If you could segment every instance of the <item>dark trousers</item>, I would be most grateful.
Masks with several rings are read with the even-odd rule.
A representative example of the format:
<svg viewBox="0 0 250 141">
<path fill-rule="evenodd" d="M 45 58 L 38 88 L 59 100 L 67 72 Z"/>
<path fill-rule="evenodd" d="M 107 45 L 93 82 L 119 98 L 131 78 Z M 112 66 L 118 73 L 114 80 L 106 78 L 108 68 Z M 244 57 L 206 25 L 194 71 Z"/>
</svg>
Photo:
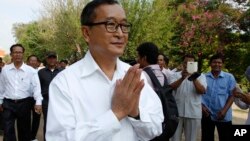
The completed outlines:
<svg viewBox="0 0 250 141">
<path fill-rule="evenodd" d="M 3 130 L 3 112 L 0 112 L 0 130 Z"/>
<path fill-rule="evenodd" d="M 44 129 L 43 127 L 44 135 L 44 141 L 46 141 L 45 135 L 46 133 L 46 129 L 47 119 L 48 105 L 48 101 L 49 103 L 48 99 L 44 98 L 42 102 L 42 108 L 44 120 Z"/>
<path fill-rule="evenodd" d="M 32 123 L 31 128 L 31 138 L 32 140 L 36 139 L 36 136 L 39 128 L 40 120 L 40 114 L 37 114 L 35 111 L 34 107 L 32 107 L 32 112 L 31 110 L 32 114 L 32 120 L 31 125 Z M 33 100 L 33 105 L 35 105 L 35 100 Z"/>
<path fill-rule="evenodd" d="M 16 141 L 15 126 L 15 121 L 17 120 L 18 141 L 30 141 L 31 139 L 30 135 L 31 131 L 30 129 L 31 119 L 31 118 L 32 98 L 26 98 L 18 102 L 12 100 L 4 99 L 3 106 L 4 110 L 3 113 L 4 133 L 4 141 Z"/>
<path fill-rule="evenodd" d="M 202 120 L 202 141 L 214 141 L 214 133 L 215 127 L 216 125 L 219 137 L 219 141 L 230 141 L 231 132 L 230 130 L 232 125 L 232 121 L 226 122 L 222 122 L 212 121 L 209 115 L 209 117 L 204 117 L 203 115 Z"/>
</svg>

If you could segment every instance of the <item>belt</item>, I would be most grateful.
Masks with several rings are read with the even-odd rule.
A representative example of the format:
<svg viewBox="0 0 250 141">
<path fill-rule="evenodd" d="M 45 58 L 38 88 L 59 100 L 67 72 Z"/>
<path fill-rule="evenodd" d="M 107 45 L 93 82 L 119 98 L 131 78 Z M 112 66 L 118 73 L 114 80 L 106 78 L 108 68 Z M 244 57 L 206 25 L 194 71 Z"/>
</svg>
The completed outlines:
<svg viewBox="0 0 250 141">
<path fill-rule="evenodd" d="M 11 99 L 5 98 L 4 100 L 9 102 L 16 103 L 20 103 L 24 102 L 28 100 L 29 100 L 33 99 L 30 97 L 26 97 L 28 98 L 18 99 Z"/>
</svg>

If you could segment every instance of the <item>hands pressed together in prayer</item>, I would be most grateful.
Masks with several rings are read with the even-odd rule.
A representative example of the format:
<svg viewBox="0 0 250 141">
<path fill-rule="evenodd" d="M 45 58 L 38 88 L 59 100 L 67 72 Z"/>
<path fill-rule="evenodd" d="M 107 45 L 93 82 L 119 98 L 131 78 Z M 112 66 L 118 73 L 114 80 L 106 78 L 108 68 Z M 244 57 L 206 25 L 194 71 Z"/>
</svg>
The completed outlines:
<svg viewBox="0 0 250 141">
<path fill-rule="evenodd" d="M 117 80 L 115 88 L 114 93 L 112 100 L 112 110 L 118 119 L 120 120 L 127 116 L 133 117 L 137 117 L 139 114 L 139 102 L 141 91 L 144 86 L 144 80 L 140 80 L 142 71 L 143 70 L 139 69 L 139 64 L 136 64 L 129 69 L 123 79 L 121 79 Z"/>
</svg>

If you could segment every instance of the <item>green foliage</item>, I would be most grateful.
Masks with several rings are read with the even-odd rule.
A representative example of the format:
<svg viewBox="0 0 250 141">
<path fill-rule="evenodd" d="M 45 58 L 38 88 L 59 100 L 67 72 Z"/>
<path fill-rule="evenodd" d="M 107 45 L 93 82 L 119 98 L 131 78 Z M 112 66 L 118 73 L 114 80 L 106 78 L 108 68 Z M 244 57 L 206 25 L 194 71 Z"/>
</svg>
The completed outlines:
<svg viewBox="0 0 250 141">
<path fill-rule="evenodd" d="M 231 5 L 227 3 L 227 0 L 212 0 L 208 1 L 200 0 L 119 0 L 126 12 L 128 19 L 132 24 L 132 30 L 129 34 L 129 42 L 122 59 L 130 60 L 134 59 L 137 55 L 136 49 L 138 45 L 146 41 L 151 41 L 158 45 L 161 51 L 169 56 L 172 67 L 178 65 L 181 61 L 182 54 L 190 53 L 196 56 L 200 54 L 199 60 L 202 71 L 208 71 L 209 69 L 207 58 L 219 51 L 224 54 L 226 59 L 225 65 L 226 69 L 233 73 L 239 81 L 243 80 L 243 73 L 249 63 L 250 57 L 250 18 L 249 1 L 241 0 L 235 0 L 242 8 L 235 8 Z M 46 51 L 53 50 L 57 52 L 60 59 L 67 59 L 71 62 L 75 61 L 85 54 L 88 48 L 84 41 L 81 33 L 80 16 L 83 7 L 90 0 L 45 0 L 43 3 L 43 10 L 40 19 L 26 24 L 15 24 L 13 29 L 17 42 L 23 43 L 27 50 L 26 55 L 34 54 L 43 58 Z"/>
<path fill-rule="evenodd" d="M 169 45 L 172 34 L 171 29 L 173 25 L 171 21 L 173 11 L 174 10 L 168 7 L 169 5 L 168 1 L 162 0 L 153 1 L 145 0 L 135 0 L 131 1 L 123 0 L 121 2 L 126 12 L 127 12 L 129 21 L 131 21 L 132 25 L 133 25 L 131 33 L 129 35 L 129 42 L 125 53 L 123 57 L 124 58 L 128 59 L 129 58 L 135 58 L 137 54 L 136 51 L 137 46 L 142 43 L 146 41 L 150 41 L 153 42 L 158 45 L 161 50 L 167 54 L 168 54 Z"/>
</svg>

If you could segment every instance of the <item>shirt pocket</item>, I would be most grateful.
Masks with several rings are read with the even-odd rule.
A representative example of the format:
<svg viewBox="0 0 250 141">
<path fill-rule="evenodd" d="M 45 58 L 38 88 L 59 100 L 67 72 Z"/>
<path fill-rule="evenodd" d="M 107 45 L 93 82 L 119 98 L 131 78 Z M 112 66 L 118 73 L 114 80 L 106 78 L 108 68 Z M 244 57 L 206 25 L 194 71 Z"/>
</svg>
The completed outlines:
<svg viewBox="0 0 250 141">
<path fill-rule="evenodd" d="M 219 95 L 227 95 L 227 86 L 224 84 L 219 84 L 218 89 L 217 90 Z"/>
<path fill-rule="evenodd" d="M 21 82 L 21 86 L 20 89 L 26 90 L 25 91 L 30 89 L 31 85 L 31 83 L 30 79 L 26 77 L 27 78 L 22 78 Z"/>
<path fill-rule="evenodd" d="M 220 85 L 218 91 L 217 95 L 218 93 L 217 103 L 219 105 L 217 105 L 219 109 L 223 108 L 226 103 L 228 97 L 227 88 L 226 86 Z"/>
</svg>

